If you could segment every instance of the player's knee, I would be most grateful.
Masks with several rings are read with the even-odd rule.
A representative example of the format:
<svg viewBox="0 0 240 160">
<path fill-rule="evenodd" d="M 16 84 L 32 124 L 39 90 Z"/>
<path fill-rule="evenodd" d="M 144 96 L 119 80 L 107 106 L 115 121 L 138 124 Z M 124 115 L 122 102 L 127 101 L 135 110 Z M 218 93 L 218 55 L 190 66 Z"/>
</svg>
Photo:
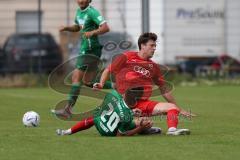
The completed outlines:
<svg viewBox="0 0 240 160">
<path fill-rule="evenodd" d="M 78 75 L 73 75 L 72 77 L 72 81 L 73 83 L 77 83 L 80 82 L 80 79 Z"/>
<path fill-rule="evenodd" d="M 168 111 L 171 110 L 175 110 L 180 111 L 180 110 L 175 104 L 171 103 L 169 103 L 168 110 Z"/>
<path fill-rule="evenodd" d="M 76 71 L 75 69 L 72 75 L 72 82 L 75 83 L 79 83 L 81 79 L 82 75 L 81 70 L 80 72 L 77 68 Z"/>
</svg>

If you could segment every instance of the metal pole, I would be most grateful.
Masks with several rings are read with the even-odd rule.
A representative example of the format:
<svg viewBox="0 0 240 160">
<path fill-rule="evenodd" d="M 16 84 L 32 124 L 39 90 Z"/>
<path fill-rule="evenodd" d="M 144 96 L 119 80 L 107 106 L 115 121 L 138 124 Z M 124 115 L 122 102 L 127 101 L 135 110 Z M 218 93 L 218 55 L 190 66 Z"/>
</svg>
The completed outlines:
<svg viewBox="0 0 240 160">
<path fill-rule="evenodd" d="M 224 27 L 223 25 L 224 29 L 224 33 L 223 37 L 224 43 L 224 54 L 229 54 L 228 51 L 229 51 L 228 48 L 229 50 L 228 45 L 228 23 L 229 25 L 228 18 L 228 1 L 226 0 L 224 2 Z"/>
<path fill-rule="evenodd" d="M 42 67 L 41 52 L 41 46 L 40 48 L 41 44 L 41 35 L 42 29 L 41 14 L 41 5 L 42 1 L 40 0 L 38 0 L 38 39 L 39 43 L 38 56 L 38 73 L 42 73 Z"/>
<path fill-rule="evenodd" d="M 142 33 L 147 32 L 149 32 L 149 0 L 142 0 Z"/>
<path fill-rule="evenodd" d="M 38 33 L 41 34 L 42 27 L 41 29 L 42 26 L 41 23 L 41 2 L 42 4 L 41 0 L 38 0 Z"/>
</svg>

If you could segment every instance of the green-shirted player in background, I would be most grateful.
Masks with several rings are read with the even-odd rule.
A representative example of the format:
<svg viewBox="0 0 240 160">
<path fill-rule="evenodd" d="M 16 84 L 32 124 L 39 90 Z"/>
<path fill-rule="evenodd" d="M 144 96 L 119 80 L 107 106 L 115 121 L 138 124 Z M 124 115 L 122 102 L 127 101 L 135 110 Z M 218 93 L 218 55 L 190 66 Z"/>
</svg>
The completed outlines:
<svg viewBox="0 0 240 160">
<path fill-rule="evenodd" d="M 149 134 L 161 133 L 161 129 L 152 127 L 152 121 L 147 118 L 138 118 L 134 120 L 133 117 L 134 113 L 131 109 L 134 107 L 130 105 L 129 106 L 127 102 L 135 96 L 132 90 L 129 90 L 122 96 L 114 90 L 106 95 L 101 106 L 95 110 L 93 118 L 92 116 L 79 122 L 75 125 L 67 130 L 57 129 L 57 135 L 69 135 L 73 134 L 82 130 L 88 129 L 94 125 L 98 131 L 102 136 L 131 136 L 138 133 Z"/>
<path fill-rule="evenodd" d="M 60 32 L 66 31 L 73 32 L 80 32 L 82 41 L 81 40 L 81 44 L 78 59 L 77 58 L 76 68 L 73 72 L 72 79 L 72 84 L 71 89 L 68 96 L 68 102 L 65 108 L 57 110 L 52 110 L 53 113 L 57 115 L 66 117 L 70 117 L 72 113 L 71 110 L 75 103 L 77 99 L 80 92 L 81 85 L 91 86 L 97 74 L 98 70 L 98 65 L 101 54 L 102 47 L 98 39 L 98 35 L 105 34 L 103 33 L 109 32 L 109 27 L 104 19 L 96 9 L 89 5 L 91 2 L 91 0 L 76 0 L 79 7 L 76 12 L 75 19 L 75 24 L 72 26 L 60 26 Z M 87 62 L 88 66 L 85 65 Z"/>
</svg>

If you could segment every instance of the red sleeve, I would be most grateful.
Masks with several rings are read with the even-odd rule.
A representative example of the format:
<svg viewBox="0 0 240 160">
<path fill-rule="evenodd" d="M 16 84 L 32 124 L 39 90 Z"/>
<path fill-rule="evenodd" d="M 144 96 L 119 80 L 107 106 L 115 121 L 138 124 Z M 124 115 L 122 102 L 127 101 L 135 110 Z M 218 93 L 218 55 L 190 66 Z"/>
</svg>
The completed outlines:
<svg viewBox="0 0 240 160">
<path fill-rule="evenodd" d="M 114 56 L 114 57 L 111 64 L 108 66 L 108 68 L 111 73 L 115 73 L 119 72 L 122 68 L 124 68 L 127 61 L 127 56 L 123 54 L 121 54 Z"/>
<path fill-rule="evenodd" d="M 156 64 L 154 64 L 154 75 L 153 80 L 156 85 L 160 87 L 163 87 L 164 83 L 164 81 L 165 81 L 160 69 L 160 67 Z"/>
</svg>

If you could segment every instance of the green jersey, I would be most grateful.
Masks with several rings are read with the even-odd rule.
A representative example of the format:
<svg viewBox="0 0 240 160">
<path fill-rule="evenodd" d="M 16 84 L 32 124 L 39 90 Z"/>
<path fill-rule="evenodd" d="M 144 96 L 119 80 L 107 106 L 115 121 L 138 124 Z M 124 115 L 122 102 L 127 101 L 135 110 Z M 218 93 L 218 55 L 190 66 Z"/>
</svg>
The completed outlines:
<svg viewBox="0 0 240 160">
<path fill-rule="evenodd" d="M 80 30 L 82 40 L 80 52 L 84 54 L 85 51 L 101 48 L 102 47 L 99 42 L 97 36 L 93 36 L 89 38 L 86 38 L 83 33 L 86 32 L 92 31 L 96 29 L 98 29 L 101 24 L 105 23 L 105 21 L 104 19 L 96 9 L 91 6 L 88 6 L 86 9 L 82 10 L 79 8 L 77 9 L 75 17 L 75 24 L 80 26 L 81 28 L 81 32 Z"/>
<path fill-rule="evenodd" d="M 135 128 L 135 124 L 133 121 L 133 113 L 129 107 L 126 104 L 123 99 L 121 95 L 119 94 L 114 90 L 112 92 L 107 94 L 102 104 L 96 112 L 95 111 L 94 118 L 94 122 L 97 129 L 101 135 L 106 136 L 116 136 L 117 132 L 123 133 L 127 131 Z"/>
</svg>

